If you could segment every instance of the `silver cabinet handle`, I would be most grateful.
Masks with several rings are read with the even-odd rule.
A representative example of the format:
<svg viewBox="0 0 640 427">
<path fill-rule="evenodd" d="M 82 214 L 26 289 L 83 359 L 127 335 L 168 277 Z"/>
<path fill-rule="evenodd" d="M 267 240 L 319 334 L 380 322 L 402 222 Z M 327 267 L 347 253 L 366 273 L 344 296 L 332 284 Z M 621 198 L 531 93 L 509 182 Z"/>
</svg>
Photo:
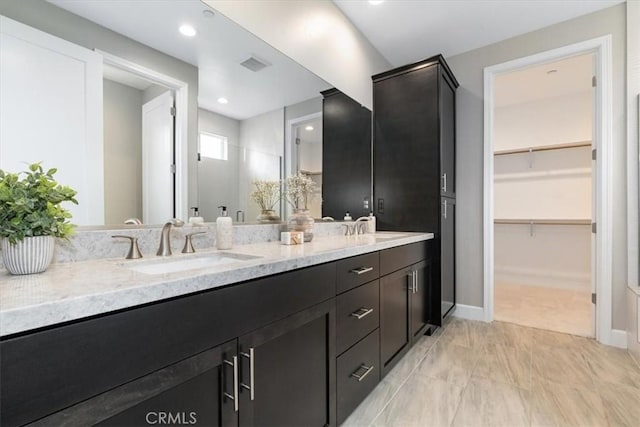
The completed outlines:
<svg viewBox="0 0 640 427">
<path fill-rule="evenodd" d="M 443 218 L 446 219 L 447 219 L 447 201 L 446 199 L 442 202 L 443 206 Z"/>
<path fill-rule="evenodd" d="M 414 272 L 415 294 L 419 292 L 418 272 L 416 269 Z"/>
<path fill-rule="evenodd" d="M 353 274 L 361 275 L 368 272 L 372 271 L 375 269 L 372 267 L 361 267 L 354 269 L 350 270 L 350 273 L 355 273 Z"/>
<path fill-rule="evenodd" d="M 250 384 L 248 385 L 241 383 L 242 387 L 250 391 L 250 399 L 253 401 L 255 397 L 254 388 L 255 388 L 254 383 L 254 349 L 253 347 L 249 349 L 249 353 L 243 352 L 240 353 L 242 356 L 249 359 L 250 371 Z"/>
<path fill-rule="evenodd" d="M 238 360 L 237 356 L 233 356 L 233 363 L 227 360 L 223 360 L 224 363 L 233 367 L 233 395 L 232 395 L 224 391 L 224 396 L 229 399 L 234 401 L 234 412 L 238 412 L 239 408 L 238 389 Z"/>
<path fill-rule="evenodd" d="M 442 187 L 442 191 L 446 192 L 447 190 L 447 173 L 443 173 L 442 178 L 443 183 Z"/>
<path fill-rule="evenodd" d="M 363 364 L 361 364 L 361 366 L 354 372 L 349 376 L 355 378 L 360 382 L 374 369 L 373 365 L 369 366 L 369 367 Z M 366 370 L 361 374 L 356 373 L 362 369 Z"/>
<path fill-rule="evenodd" d="M 368 309 L 363 307 L 351 313 L 350 316 L 357 318 L 359 320 L 372 313 L 374 311 L 373 307 Z"/>
</svg>

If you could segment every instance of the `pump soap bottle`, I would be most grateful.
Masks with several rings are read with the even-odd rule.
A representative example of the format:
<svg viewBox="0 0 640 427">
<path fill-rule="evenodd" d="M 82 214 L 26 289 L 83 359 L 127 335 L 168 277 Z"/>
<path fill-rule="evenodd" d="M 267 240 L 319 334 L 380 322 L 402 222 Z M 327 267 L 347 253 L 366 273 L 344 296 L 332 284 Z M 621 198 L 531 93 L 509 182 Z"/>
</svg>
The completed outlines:
<svg viewBox="0 0 640 427">
<path fill-rule="evenodd" d="M 189 219 L 189 223 L 194 226 L 202 226 L 204 223 L 204 218 L 200 216 L 199 215 L 199 211 L 198 207 L 192 207 L 193 213 L 193 217 L 192 215 Z"/>
<path fill-rule="evenodd" d="M 222 209 L 221 214 L 216 221 L 216 245 L 217 249 L 231 249 L 232 245 L 233 238 L 232 234 L 233 230 L 232 219 L 228 216 L 227 207 L 225 206 L 219 206 L 218 208 Z"/>
</svg>

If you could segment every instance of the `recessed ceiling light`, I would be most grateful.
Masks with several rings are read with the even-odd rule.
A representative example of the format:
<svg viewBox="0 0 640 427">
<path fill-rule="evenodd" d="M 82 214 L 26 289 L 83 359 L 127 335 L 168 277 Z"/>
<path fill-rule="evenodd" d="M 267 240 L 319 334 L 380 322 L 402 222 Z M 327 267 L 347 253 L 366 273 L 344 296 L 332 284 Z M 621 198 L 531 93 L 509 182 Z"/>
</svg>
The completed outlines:
<svg viewBox="0 0 640 427">
<path fill-rule="evenodd" d="M 221 97 L 217 99 L 217 102 L 221 104 L 227 104 L 229 101 L 225 98 L 223 97 Z"/>
<path fill-rule="evenodd" d="M 314 130 L 314 127 L 310 125 L 306 126 L 305 129 L 306 131 L 310 131 Z"/>
<path fill-rule="evenodd" d="M 186 24 L 179 26 L 179 30 L 181 34 L 188 37 L 192 37 L 196 35 L 196 31 L 195 28 L 190 25 Z"/>
<path fill-rule="evenodd" d="M 216 15 L 215 14 L 212 10 L 206 9 L 202 11 L 203 16 L 206 18 L 212 18 Z"/>
<path fill-rule="evenodd" d="M 558 72 L 558 70 L 556 69 L 553 69 L 549 70 L 545 73 L 549 74 L 553 74 Z"/>
<path fill-rule="evenodd" d="M 384 2 L 384 0 L 369 0 L 368 3 L 372 5 L 378 5 Z"/>
</svg>

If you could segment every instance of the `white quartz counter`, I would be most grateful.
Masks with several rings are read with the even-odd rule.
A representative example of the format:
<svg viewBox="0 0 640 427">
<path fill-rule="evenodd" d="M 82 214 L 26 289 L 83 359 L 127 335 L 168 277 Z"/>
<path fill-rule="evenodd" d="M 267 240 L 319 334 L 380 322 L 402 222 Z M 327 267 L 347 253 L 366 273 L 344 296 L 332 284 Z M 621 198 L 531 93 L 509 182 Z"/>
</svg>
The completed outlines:
<svg viewBox="0 0 640 427">
<path fill-rule="evenodd" d="M 23 276 L 12 276 L 6 272 L 0 273 L 0 337 L 123 309 L 222 286 L 371 252 L 426 240 L 434 238 L 432 233 L 387 233 L 381 232 L 374 235 L 317 237 L 312 242 L 296 246 L 288 246 L 275 242 L 238 245 L 230 250 L 220 252 L 250 255 L 256 258 L 229 265 L 221 265 L 165 274 L 148 274 L 131 270 L 130 266 L 149 262 L 159 257 L 148 257 L 141 260 L 107 259 L 70 263 L 54 264 L 43 274 Z M 166 260 L 171 261 L 183 257 L 195 257 L 218 252 L 211 250 L 186 255 L 176 254 Z"/>
</svg>

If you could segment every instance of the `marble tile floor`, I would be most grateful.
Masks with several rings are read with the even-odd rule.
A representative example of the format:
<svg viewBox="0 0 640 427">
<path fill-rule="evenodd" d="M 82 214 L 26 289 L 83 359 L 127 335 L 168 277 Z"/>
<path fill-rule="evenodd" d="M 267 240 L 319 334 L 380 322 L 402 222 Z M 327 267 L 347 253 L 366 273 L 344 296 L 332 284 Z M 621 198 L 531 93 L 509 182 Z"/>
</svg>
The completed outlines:
<svg viewBox="0 0 640 427">
<path fill-rule="evenodd" d="M 510 284 L 496 282 L 494 290 L 494 319 L 526 326 L 588 337 L 593 337 L 591 293 L 587 291 L 570 290 L 546 287 Z"/>
<path fill-rule="evenodd" d="M 588 338 L 526 327 L 504 322 L 484 323 L 453 318 L 432 337 L 423 337 L 346 420 L 341 427 L 366 426 L 426 427 L 431 426 L 503 426 L 508 427 L 531 426 L 640 426 L 640 368 L 625 350 L 604 346 Z"/>
</svg>

